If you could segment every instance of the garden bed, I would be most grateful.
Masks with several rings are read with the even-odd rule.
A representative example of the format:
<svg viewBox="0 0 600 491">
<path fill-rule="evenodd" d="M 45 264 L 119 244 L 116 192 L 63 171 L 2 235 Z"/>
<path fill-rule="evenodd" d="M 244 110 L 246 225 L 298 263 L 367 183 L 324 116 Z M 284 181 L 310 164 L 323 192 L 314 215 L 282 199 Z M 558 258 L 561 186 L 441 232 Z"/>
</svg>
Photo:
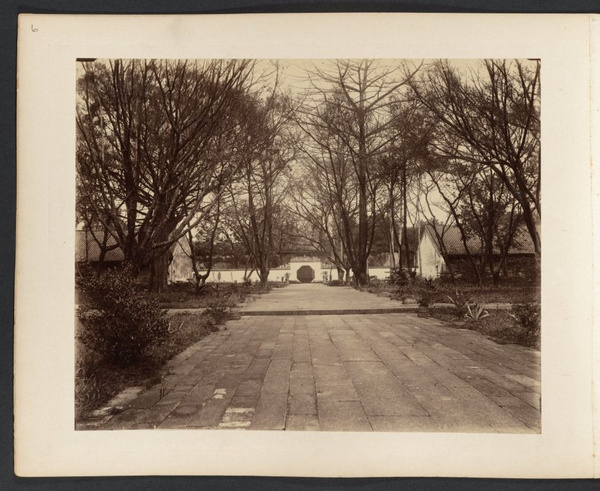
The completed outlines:
<svg viewBox="0 0 600 491">
<path fill-rule="evenodd" d="M 454 308 L 438 308 L 434 309 L 429 309 L 430 316 L 448 323 L 452 326 L 459 328 L 472 330 L 480 333 L 500 344 L 515 344 L 540 350 L 540 328 L 530 328 L 527 323 L 524 325 L 520 323 L 512 316 L 510 311 L 502 310 L 487 310 L 488 316 L 476 321 L 470 319 L 458 318 Z"/>
<path fill-rule="evenodd" d="M 244 302 L 247 296 L 265 294 L 273 288 L 283 287 L 286 283 L 281 283 L 269 282 L 266 290 L 257 285 L 247 285 L 235 283 L 216 283 L 207 285 L 201 292 L 196 292 L 191 284 L 187 283 L 175 283 L 167 286 L 167 288 L 164 292 L 151 294 L 161 307 L 167 309 L 175 309 L 206 308 L 217 299 L 228 307 L 234 307 L 240 303 Z"/>
<path fill-rule="evenodd" d="M 457 327 L 469 329 L 479 332 L 501 344 L 509 343 L 539 349 L 540 343 L 540 288 L 536 285 L 512 284 L 494 285 L 451 284 L 417 278 L 409 281 L 404 285 L 395 285 L 385 281 L 375 280 L 367 286 L 358 287 L 362 291 L 383 296 L 389 296 L 392 300 L 417 302 L 422 308 L 420 315 L 430 316 L 449 323 Z M 471 318 L 465 315 L 467 303 L 474 312 L 479 308 L 482 315 Z M 462 305 L 462 313 L 452 304 Z"/>
<path fill-rule="evenodd" d="M 448 296 L 452 297 L 457 289 L 474 303 L 497 304 L 539 303 L 541 296 L 539 286 L 531 285 L 502 285 L 498 286 L 486 285 L 482 286 L 467 284 L 459 284 L 455 285 L 443 283 L 433 283 L 434 287 L 428 286 L 427 282 L 418 281 L 401 286 L 382 281 L 375 280 L 368 286 L 358 287 L 362 291 L 376 294 L 389 293 L 392 299 L 401 300 L 405 298 L 412 298 L 419 300 L 425 296 L 428 304 L 449 302 Z"/>
<path fill-rule="evenodd" d="M 166 291 L 159 293 L 148 294 L 156 300 L 161 307 L 167 309 L 206 308 L 209 304 L 217 299 L 231 306 L 243 302 L 247 295 L 255 293 L 255 288 L 252 286 L 233 284 L 222 284 L 208 285 L 202 291 L 197 293 L 193 288 L 191 284 L 183 283 L 176 283 L 167 286 Z"/>
<path fill-rule="evenodd" d="M 164 364 L 172 358 L 211 333 L 218 330 L 214 320 L 209 315 L 182 313 L 169 316 L 171 333 L 161 344 L 152 348 L 144 359 L 134 365 L 127 367 L 123 367 L 104 361 L 95 353 L 78 341 L 76 349 L 77 368 L 76 377 L 76 420 L 85 419 L 88 413 L 98 408 L 125 389 L 133 386 L 147 388 L 161 381 Z"/>
</svg>

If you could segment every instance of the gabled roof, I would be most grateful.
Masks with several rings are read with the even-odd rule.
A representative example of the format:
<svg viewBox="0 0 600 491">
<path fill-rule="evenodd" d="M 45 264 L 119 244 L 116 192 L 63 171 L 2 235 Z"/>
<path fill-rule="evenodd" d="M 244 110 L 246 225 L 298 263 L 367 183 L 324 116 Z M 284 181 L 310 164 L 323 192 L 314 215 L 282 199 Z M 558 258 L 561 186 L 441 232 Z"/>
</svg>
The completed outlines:
<svg viewBox="0 0 600 491">
<path fill-rule="evenodd" d="M 445 250 L 448 255 L 466 255 L 467 253 L 460 229 L 456 226 L 443 227 L 438 225 L 435 230 L 432 225 L 429 224 L 424 227 L 424 233 L 427 232 L 432 239 L 438 250 L 442 251 L 440 244 L 440 237 L 445 246 Z M 521 226 L 516 233 L 511 246 L 507 254 L 534 254 L 535 250 L 530 235 L 525 227 Z M 480 254 L 482 246 L 481 241 L 478 237 L 467 237 L 466 244 L 468 249 L 471 254 Z M 494 245 L 494 253 L 499 254 L 500 250 Z"/>
</svg>

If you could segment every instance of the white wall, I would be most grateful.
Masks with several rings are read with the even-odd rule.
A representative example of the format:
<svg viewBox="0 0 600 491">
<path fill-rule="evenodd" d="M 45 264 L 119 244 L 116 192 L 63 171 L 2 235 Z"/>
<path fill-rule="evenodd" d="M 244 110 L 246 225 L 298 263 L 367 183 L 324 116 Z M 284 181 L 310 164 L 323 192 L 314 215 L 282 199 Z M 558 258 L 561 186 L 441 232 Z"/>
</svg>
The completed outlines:
<svg viewBox="0 0 600 491">
<path fill-rule="evenodd" d="M 389 278 L 390 272 L 390 268 L 388 267 L 379 267 L 375 268 L 373 267 L 369 267 L 369 276 L 375 276 L 377 279 L 382 280 Z"/>
<path fill-rule="evenodd" d="M 246 271 L 242 269 L 214 269 L 211 272 L 207 281 L 211 283 L 243 283 Z M 193 278 L 193 272 L 190 265 L 186 270 L 180 269 L 173 271 L 176 274 L 171 274 L 169 279 L 171 283 L 176 282 L 186 282 Z M 290 270 L 271 269 L 269 276 L 269 281 L 283 281 L 285 273 Z M 250 278 L 252 282 L 259 282 L 260 280 L 258 275 L 255 271 L 250 274 Z"/>
<path fill-rule="evenodd" d="M 269 276 L 269 281 L 284 281 L 286 273 L 289 275 L 289 280 L 297 281 L 297 272 L 300 267 L 306 265 L 310 266 L 315 272 L 315 277 L 313 282 L 323 282 L 323 274 L 325 271 L 330 279 L 335 270 L 325 269 L 321 269 L 321 262 L 307 257 L 306 260 L 296 260 L 291 262 L 284 268 L 277 268 L 271 269 Z M 190 258 L 185 253 L 189 248 L 185 242 L 175 244 L 173 252 L 173 259 L 169 268 L 169 280 L 171 283 L 176 282 L 186 282 L 194 277 Z M 223 282 L 230 283 L 243 283 L 245 271 L 242 269 L 213 269 L 207 281 L 215 283 Z M 249 277 L 254 282 L 259 281 L 258 273 L 254 272 Z"/>
<path fill-rule="evenodd" d="M 314 284 L 322 282 L 326 272 L 328 280 L 339 279 L 335 268 L 321 268 L 322 263 L 313 257 L 306 257 L 306 261 L 301 258 L 295 258 L 284 268 L 271 269 L 269 276 L 269 281 L 284 281 L 286 272 L 289 274 L 289 280 L 294 281 L 298 281 L 297 276 L 297 272 L 300 267 L 306 265 L 310 266 L 315 272 Z M 169 280 L 171 283 L 176 282 L 186 282 L 193 277 L 193 273 L 190 259 L 185 253 L 183 248 L 188 248 L 187 243 L 177 243 L 173 251 L 173 259 L 169 268 Z M 208 281 L 215 283 L 223 282 L 228 283 L 243 283 L 245 271 L 242 269 L 214 269 L 210 274 Z M 388 267 L 371 268 L 369 270 L 369 275 L 374 276 L 382 280 L 388 278 L 390 271 Z M 253 272 L 249 278 L 254 282 L 259 281 L 258 273 Z"/>
<path fill-rule="evenodd" d="M 417 267 L 417 273 L 421 274 L 424 278 L 438 277 L 440 273 L 446 270 L 446 266 L 442 256 L 439 253 L 429 234 L 430 233 L 424 233 L 419 246 L 419 252 L 417 255 L 418 266 Z"/>
<path fill-rule="evenodd" d="M 169 266 L 169 282 L 184 282 L 192 278 L 192 269 L 191 260 L 184 251 L 189 252 L 189 246 L 186 240 L 183 239 L 174 245 L 173 254 L 173 258 Z"/>
<path fill-rule="evenodd" d="M 209 277 L 208 282 L 215 283 L 244 283 L 244 278 L 245 270 L 226 269 L 222 270 L 212 270 Z M 259 282 L 260 280 L 258 274 L 254 271 L 249 275 L 251 282 Z"/>
<path fill-rule="evenodd" d="M 312 283 L 318 283 L 323 282 L 323 273 L 327 273 L 328 279 L 339 279 L 335 268 L 330 269 L 326 268 L 321 268 L 321 264 L 317 262 L 295 262 L 290 264 L 290 268 L 279 268 L 270 270 L 269 281 L 285 281 L 285 273 L 289 273 L 289 279 L 293 281 L 297 281 L 297 272 L 300 267 L 304 265 L 309 265 L 315 272 L 315 278 Z M 211 271 L 208 281 L 214 283 L 243 283 L 245 270 L 238 269 L 217 269 Z M 185 282 L 192 278 L 192 270 L 188 258 L 187 265 L 184 261 L 179 267 L 173 267 L 173 262 L 170 269 L 170 282 Z M 374 276 L 382 280 L 389 278 L 390 268 L 369 268 L 369 275 Z M 254 282 L 259 282 L 259 277 L 255 271 L 249 277 Z"/>
</svg>

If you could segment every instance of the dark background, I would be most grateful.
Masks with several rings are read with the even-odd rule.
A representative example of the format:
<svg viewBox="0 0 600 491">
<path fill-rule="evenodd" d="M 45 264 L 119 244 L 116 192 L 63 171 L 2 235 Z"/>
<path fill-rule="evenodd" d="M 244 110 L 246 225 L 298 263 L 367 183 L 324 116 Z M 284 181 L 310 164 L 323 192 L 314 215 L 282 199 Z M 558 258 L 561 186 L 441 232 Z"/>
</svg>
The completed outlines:
<svg viewBox="0 0 600 491">
<path fill-rule="evenodd" d="M 27 1 L 1 0 L 0 9 L 0 58 L 2 62 L 0 73 L 0 216 L 2 252 L 0 256 L 0 321 L 0 415 L 2 423 L 0 427 L 0 489 L 31 490 L 57 489 L 62 490 L 117 490 L 191 489 L 198 488 L 224 490 L 315 490 L 362 489 L 373 491 L 396 489 L 437 490 L 531 490 L 600 489 L 599 484 L 589 480 L 578 481 L 441 479 L 337 479 L 202 477 L 80 478 L 16 478 L 13 471 L 13 324 L 16 172 L 16 74 L 17 18 L 19 13 L 159 14 L 214 13 L 353 12 L 560 13 L 600 13 L 600 0 L 524 0 L 474 0 L 366 1 L 286 0 L 154 0 L 143 2 L 139 0 L 98 0 L 93 2 L 80 0 L 31 0 Z"/>
</svg>

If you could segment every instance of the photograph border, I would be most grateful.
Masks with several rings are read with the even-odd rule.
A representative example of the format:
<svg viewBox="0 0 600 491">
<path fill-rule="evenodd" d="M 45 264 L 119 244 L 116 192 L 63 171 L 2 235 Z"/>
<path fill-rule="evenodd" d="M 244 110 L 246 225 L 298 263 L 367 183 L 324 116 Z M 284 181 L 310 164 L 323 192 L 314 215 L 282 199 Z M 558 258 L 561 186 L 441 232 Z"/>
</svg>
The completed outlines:
<svg viewBox="0 0 600 491">
<path fill-rule="evenodd" d="M 22 90 L 26 91 L 27 89 L 32 90 L 33 90 L 32 88 L 28 87 L 27 86 L 27 79 L 25 78 L 23 79 L 22 80 L 24 89 Z M 67 217 L 70 212 L 64 207 L 64 203 L 61 202 L 61 206 L 62 204 L 63 206 L 60 211 L 67 214 Z M 58 238 L 56 234 L 51 234 L 52 243 L 56 242 Z M 58 182 L 56 177 L 49 176 L 51 177 L 51 181 L 53 184 L 57 184 Z M 43 26 L 41 27 L 46 27 L 47 26 L 47 22 L 44 18 L 44 21 L 40 23 Z M 63 124 L 67 121 L 63 121 L 63 118 L 61 117 L 57 118 L 60 119 L 62 124 Z M 55 210 L 54 210 L 49 211 L 53 214 L 57 211 Z M 59 392 L 64 393 L 61 387 L 59 390 Z M 31 177 L 30 175 L 26 175 L 26 178 L 30 178 Z M 545 259 L 546 250 L 548 249 L 545 249 L 544 253 L 544 257 Z M 21 177 L 21 169 L 19 169 L 19 174 Z M 28 129 L 24 129 L 25 132 L 27 132 L 30 130 Z M 544 130 L 543 128 L 542 133 L 543 134 L 545 135 Z M 44 195 L 44 199 L 45 198 L 49 195 Z M 543 103 L 542 103 L 544 106 L 544 99 L 543 97 Z M 545 140 L 546 136 L 545 137 L 544 135 L 543 140 Z M 36 23 L 36 28 L 39 29 L 39 26 L 38 28 Z M 36 66 L 36 71 L 39 67 Z M 57 271 L 53 268 L 52 267 L 53 271 Z M 148 42 L 146 39 L 144 42 Z M 29 113 L 25 112 L 26 115 Z M 544 274 L 543 276 L 543 281 L 544 279 Z M 27 211 L 29 211 L 28 209 L 26 212 L 27 215 Z M 453 19 L 453 20 L 454 21 L 456 18 Z M 543 84 L 544 84 L 543 80 L 542 83 Z M 25 101 L 26 102 L 27 102 L 26 98 Z M 543 352 L 545 355 L 544 351 L 543 349 Z M 323 28 L 322 25 L 321 28 Z M 578 177 L 581 178 L 581 176 Z M 52 223 L 51 220 L 50 223 Z M 546 234 L 546 232 L 543 233 Z M 60 240 L 57 241 L 60 242 Z M 547 243 L 547 241 L 544 242 Z M 544 126 L 544 121 L 543 124 Z M 19 255 L 19 250 L 18 253 Z M 545 260 L 544 258 L 543 261 Z M 22 365 L 21 368 L 22 370 Z M 28 18 L 27 20 L 29 20 Z M 34 32 L 33 30 L 32 32 Z M 575 93 L 574 95 L 576 95 Z M 27 257 L 29 257 L 28 255 Z M 18 298 L 17 300 L 19 300 Z M 19 327 L 18 325 L 17 327 Z M 18 366 L 17 368 L 19 368 Z M 46 26 L 45 25 L 46 23 Z M 167 34 L 168 36 L 168 33 Z M 544 67 L 543 68 L 544 70 Z M 585 103 L 584 104 L 585 106 Z M 18 238 L 17 239 L 18 241 Z M 19 293 L 18 294 L 19 296 Z M 19 314 L 19 311 L 18 312 Z M 18 352 L 18 349 L 17 350 Z"/>
</svg>

